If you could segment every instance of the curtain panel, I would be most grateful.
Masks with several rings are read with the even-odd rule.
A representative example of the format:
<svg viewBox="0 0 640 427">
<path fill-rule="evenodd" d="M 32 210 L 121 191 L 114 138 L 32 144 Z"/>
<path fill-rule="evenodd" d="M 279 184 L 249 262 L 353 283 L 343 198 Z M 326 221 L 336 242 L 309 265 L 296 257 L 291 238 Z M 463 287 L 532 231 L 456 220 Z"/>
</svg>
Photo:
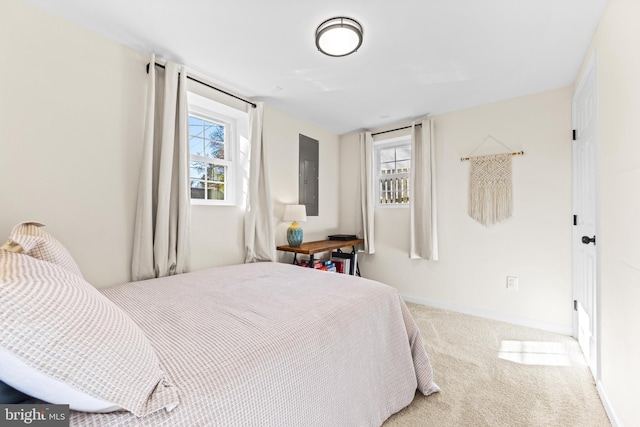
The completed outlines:
<svg viewBox="0 0 640 427">
<path fill-rule="evenodd" d="M 415 259 L 438 260 L 438 250 L 436 220 L 437 207 L 436 202 L 435 146 L 434 139 L 433 124 L 431 120 L 421 120 L 419 128 L 414 121 L 411 128 L 411 153 L 410 186 L 410 258 Z"/>
<path fill-rule="evenodd" d="M 149 82 L 147 110 L 143 148 L 143 158 L 140 173 L 132 258 L 132 280 L 140 280 L 177 274 L 188 271 L 190 251 L 190 201 L 188 176 L 189 164 L 188 141 L 188 111 L 185 70 L 171 62 L 166 62 L 164 71 L 152 65 L 149 69 Z M 155 64 L 155 55 L 151 56 L 150 64 Z"/>
<path fill-rule="evenodd" d="M 275 261 L 275 236 L 273 222 L 273 212 L 271 199 L 263 129 L 263 103 L 257 103 L 256 108 L 250 108 L 249 115 L 250 166 L 245 221 L 245 263 L 264 261 Z"/>
<path fill-rule="evenodd" d="M 374 221 L 374 186 L 373 141 L 373 137 L 371 132 L 359 133 L 360 172 L 359 180 L 360 182 L 360 202 L 361 214 L 357 224 L 359 237 L 364 238 L 364 252 L 368 254 L 375 254 Z"/>
</svg>

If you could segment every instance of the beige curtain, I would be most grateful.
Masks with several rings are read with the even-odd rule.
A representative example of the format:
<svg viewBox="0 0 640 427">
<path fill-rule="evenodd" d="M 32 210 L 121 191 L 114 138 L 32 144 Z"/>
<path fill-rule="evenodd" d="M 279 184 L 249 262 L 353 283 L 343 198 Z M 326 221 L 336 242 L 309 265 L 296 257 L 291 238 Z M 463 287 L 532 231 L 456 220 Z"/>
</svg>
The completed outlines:
<svg viewBox="0 0 640 427">
<path fill-rule="evenodd" d="M 419 127 L 413 122 L 411 130 L 410 206 L 410 258 L 432 260 L 438 260 L 438 250 L 436 220 L 437 205 L 436 198 L 435 148 L 433 126 L 431 120 L 422 120 Z"/>
<path fill-rule="evenodd" d="M 358 231 L 358 236 L 365 240 L 364 247 L 364 252 L 368 254 L 375 254 L 374 233 L 374 190 L 373 139 L 371 132 L 359 133 L 360 173 L 360 200 L 361 214 L 357 223 Z"/>
<path fill-rule="evenodd" d="M 256 108 L 251 108 L 249 114 L 250 168 L 245 220 L 245 263 L 264 261 L 275 261 L 275 236 L 273 224 L 273 214 L 268 175 L 263 130 L 263 104 L 258 102 Z"/>
<path fill-rule="evenodd" d="M 156 56 L 152 55 L 149 70 L 148 102 L 143 145 L 143 160 L 141 166 L 134 234 L 132 262 L 132 280 L 140 280 L 177 274 L 188 271 L 190 251 L 190 203 L 188 173 L 189 161 L 187 137 L 188 133 L 187 123 L 188 113 L 185 71 L 175 63 L 167 62 L 164 70 L 154 67 Z"/>
</svg>

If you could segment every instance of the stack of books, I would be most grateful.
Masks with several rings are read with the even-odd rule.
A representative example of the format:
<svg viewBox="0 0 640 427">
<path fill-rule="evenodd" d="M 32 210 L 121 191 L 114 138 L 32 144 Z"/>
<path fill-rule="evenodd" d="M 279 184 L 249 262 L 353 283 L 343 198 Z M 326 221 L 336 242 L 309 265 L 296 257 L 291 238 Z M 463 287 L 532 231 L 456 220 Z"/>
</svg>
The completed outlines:
<svg viewBox="0 0 640 427">
<path fill-rule="evenodd" d="M 336 266 L 336 271 L 340 273 L 347 274 L 351 274 L 351 268 L 356 266 L 357 254 L 353 253 L 337 252 L 332 252 L 331 260 Z"/>
<path fill-rule="evenodd" d="M 336 266 L 333 261 L 329 261 L 315 260 L 314 263 L 313 268 L 320 270 L 327 271 L 336 272 Z M 309 260 L 304 260 L 306 261 L 302 261 L 299 265 L 302 267 L 309 267 Z"/>
<path fill-rule="evenodd" d="M 349 274 L 351 261 L 350 259 L 333 258 L 332 261 L 334 264 L 338 273 L 345 274 Z"/>
</svg>

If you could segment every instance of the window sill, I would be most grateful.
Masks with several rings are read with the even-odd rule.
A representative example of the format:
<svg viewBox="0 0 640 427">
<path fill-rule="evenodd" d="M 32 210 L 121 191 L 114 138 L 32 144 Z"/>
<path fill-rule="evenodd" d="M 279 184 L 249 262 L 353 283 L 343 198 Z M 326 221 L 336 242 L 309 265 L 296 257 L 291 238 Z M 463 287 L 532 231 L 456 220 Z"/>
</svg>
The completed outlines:
<svg viewBox="0 0 640 427">
<path fill-rule="evenodd" d="M 191 199 L 190 202 L 192 206 L 197 206 L 195 205 L 204 206 L 237 206 L 237 204 L 230 201 L 217 201 L 207 200 L 195 199 Z"/>
<path fill-rule="evenodd" d="M 408 208 L 410 207 L 410 204 L 408 203 L 406 204 L 380 204 L 375 206 L 375 208 L 388 209 Z"/>
</svg>

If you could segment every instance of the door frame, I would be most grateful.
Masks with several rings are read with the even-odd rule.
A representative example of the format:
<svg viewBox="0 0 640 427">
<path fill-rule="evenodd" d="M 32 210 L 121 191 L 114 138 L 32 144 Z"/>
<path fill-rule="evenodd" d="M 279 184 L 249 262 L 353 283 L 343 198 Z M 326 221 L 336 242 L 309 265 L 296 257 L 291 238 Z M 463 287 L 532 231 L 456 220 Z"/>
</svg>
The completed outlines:
<svg viewBox="0 0 640 427">
<path fill-rule="evenodd" d="M 577 131 L 575 114 L 576 106 L 576 95 L 587 85 L 587 77 L 590 73 L 594 73 L 595 112 L 594 110 L 595 122 L 594 141 L 596 152 L 594 173 L 596 186 L 594 190 L 596 203 L 595 222 L 597 240 L 596 249 L 596 268 L 594 296 L 594 308 L 593 319 L 596 363 L 592 373 L 596 382 L 600 380 L 601 365 L 600 312 L 601 253 L 600 248 L 600 211 L 599 149 L 600 140 L 599 135 L 599 90 L 597 67 L 597 52 L 594 50 L 586 66 L 583 71 L 578 84 L 573 93 L 571 102 L 572 114 L 572 129 Z M 572 292 L 573 300 L 577 300 L 577 287 L 575 279 L 575 246 L 578 238 L 575 228 L 572 228 Z M 576 168 L 575 141 L 572 141 L 572 209 L 575 213 L 575 172 Z M 572 305 L 572 323 L 573 337 L 578 340 L 578 313 Z"/>
</svg>

